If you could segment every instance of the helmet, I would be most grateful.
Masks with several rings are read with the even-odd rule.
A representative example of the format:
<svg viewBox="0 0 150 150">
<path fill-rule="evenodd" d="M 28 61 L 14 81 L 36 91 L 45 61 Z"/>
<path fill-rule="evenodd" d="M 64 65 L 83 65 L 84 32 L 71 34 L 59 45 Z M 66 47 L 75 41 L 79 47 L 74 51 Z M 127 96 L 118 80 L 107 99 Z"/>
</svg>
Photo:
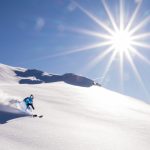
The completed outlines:
<svg viewBox="0 0 150 150">
<path fill-rule="evenodd" d="M 30 98 L 34 99 L 34 97 L 31 93 Z"/>
</svg>

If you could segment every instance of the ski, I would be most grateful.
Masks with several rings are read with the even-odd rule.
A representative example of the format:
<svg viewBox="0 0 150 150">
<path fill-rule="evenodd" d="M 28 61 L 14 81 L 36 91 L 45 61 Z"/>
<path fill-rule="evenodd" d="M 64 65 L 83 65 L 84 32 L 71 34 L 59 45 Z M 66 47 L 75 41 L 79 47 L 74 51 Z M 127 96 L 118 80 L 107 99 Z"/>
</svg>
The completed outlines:
<svg viewBox="0 0 150 150">
<path fill-rule="evenodd" d="M 33 114 L 32 117 L 35 118 L 35 117 L 42 118 L 44 116 L 42 115 Z"/>
</svg>

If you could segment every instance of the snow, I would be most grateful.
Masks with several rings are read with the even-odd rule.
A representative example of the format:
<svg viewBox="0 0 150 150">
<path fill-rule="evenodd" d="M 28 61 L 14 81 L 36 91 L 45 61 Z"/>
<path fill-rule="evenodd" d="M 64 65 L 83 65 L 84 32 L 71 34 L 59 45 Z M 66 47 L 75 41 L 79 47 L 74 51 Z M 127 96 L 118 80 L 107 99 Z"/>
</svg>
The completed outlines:
<svg viewBox="0 0 150 150">
<path fill-rule="evenodd" d="M 17 78 L 15 77 L 15 73 L 13 71 L 14 68 L 6 65 L 0 64 L 0 72 L 3 72 L 1 73 L 0 74 L 0 84 L 7 83 L 16 83 L 17 82 Z"/>
<path fill-rule="evenodd" d="M 95 86 L 87 87 L 83 87 L 71 85 L 64 82 L 58 82 L 43 84 L 30 85 L 26 84 L 24 85 L 12 83 L 10 84 L 0 84 L 0 139 L 1 143 L 0 148 L 2 150 L 13 150 L 11 149 L 20 150 L 45 150 L 49 149 L 54 150 L 150 150 L 150 106 L 144 102 L 110 91 L 102 87 Z M 40 115 L 44 115 L 44 118 L 34 118 L 17 110 L 11 105 L 12 100 L 21 102 L 23 98 L 28 96 L 32 93 L 35 97 L 34 101 L 35 109 L 34 113 Z M 10 72 L 9 80 L 13 76 Z"/>
</svg>

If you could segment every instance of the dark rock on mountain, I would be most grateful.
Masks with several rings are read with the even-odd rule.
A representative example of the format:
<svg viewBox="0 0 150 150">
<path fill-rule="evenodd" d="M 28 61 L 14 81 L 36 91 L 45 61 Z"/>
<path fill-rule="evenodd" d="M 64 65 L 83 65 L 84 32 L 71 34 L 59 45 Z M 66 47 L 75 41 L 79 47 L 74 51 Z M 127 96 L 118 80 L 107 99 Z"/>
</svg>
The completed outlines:
<svg viewBox="0 0 150 150">
<path fill-rule="evenodd" d="M 63 81 L 69 84 L 78 86 L 89 87 L 93 85 L 96 85 L 94 81 L 85 77 L 73 74 L 74 73 L 67 73 L 63 75 L 58 75 L 46 74 L 45 76 L 44 72 L 34 69 L 30 69 L 28 70 L 27 70 L 23 72 L 24 71 L 15 70 L 16 76 L 23 78 L 21 79 L 20 79 L 19 83 L 22 84 L 32 84 L 49 83 L 54 82 Z M 32 77 L 34 78 L 34 80 L 30 79 L 27 78 Z"/>
</svg>

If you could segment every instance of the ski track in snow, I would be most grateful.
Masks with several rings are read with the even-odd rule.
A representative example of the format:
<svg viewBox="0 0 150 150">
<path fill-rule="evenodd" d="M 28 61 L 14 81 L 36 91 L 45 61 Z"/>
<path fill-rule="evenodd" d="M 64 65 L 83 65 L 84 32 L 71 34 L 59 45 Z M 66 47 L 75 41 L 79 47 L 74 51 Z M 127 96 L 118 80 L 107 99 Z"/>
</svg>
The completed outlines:
<svg viewBox="0 0 150 150">
<path fill-rule="evenodd" d="M 0 104 L 0 109 L 3 113 L 0 112 L 0 120 L 2 120 L 6 113 L 10 113 L 13 117 L 8 118 L 7 122 L 1 121 L 0 126 L 0 139 L 1 143 L 0 148 L 2 150 L 13 150 L 11 149 L 20 150 L 45 150 L 49 149 L 54 150 L 150 150 L 150 106 L 140 101 L 105 89 L 101 87 L 94 86 L 87 88 L 74 86 L 60 82 L 55 83 L 35 85 L 21 85 L 17 84 L 5 85 L 0 85 L 0 100 L 1 104 L 5 104 L 5 113 Z M 25 97 L 31 94 L 35 96 L 34 102 L 35 106 L 35 114 L 44 115 L 44 118 L 33 118 L 30 116 L 25 116 L 19 112 L 15 112 L 14 109 L 7 105 L 9 104 L 9 100 L 14 99 L 20 101 Z"/>
</svg>

